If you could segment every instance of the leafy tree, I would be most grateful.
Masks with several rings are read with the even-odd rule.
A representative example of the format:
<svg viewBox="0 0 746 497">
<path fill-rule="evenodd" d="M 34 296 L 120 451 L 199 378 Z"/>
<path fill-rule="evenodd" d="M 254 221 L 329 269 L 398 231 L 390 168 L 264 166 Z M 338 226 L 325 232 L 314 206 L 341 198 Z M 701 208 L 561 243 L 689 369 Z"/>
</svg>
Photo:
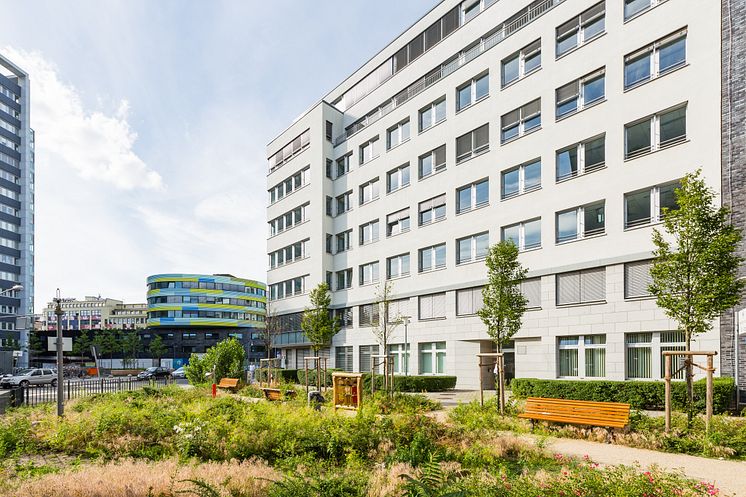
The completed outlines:
<svg viewBox="0 0 746 497">
<path fill-rule="evenodd" d="M 488 271 L 488 282 L 482 290 L 483 306 L 477 313 L 487 327 L 487 332 L 496 344 L 498 352 L 502 352 L 503 348 L 520 328 L 527 305 L 527 300 L 520 290 L 520 283 L 525 277 L 527 269 L 523 268 L 518 259 L 518 249 L 510 239 L 491 246 L 486 259 Z"/>
<path fill-rule="evenodd" d="M 322 348 L 330 344 L 332 338 L 341 328 L 339 320 L 332 316 L 329 306 L 331 305 L 331 298 L 328 285 L 325 283 L 321 283 L 310 292 L 310 296 L 311 308 L 307 308 L 303 313 L 301 320 L 301 328 L 311 343 L 312 348 L 316 354 Z"/>
<path fill-rule="evenodd" d="M 148 350 L 151 356 L 158 360 L 158 366 L 160 367 L 162 358 L 167 352 L 167 347 L 164 343 L 162 338 L 160 334 L 156 334 L 149 344 Z"/>
<path fill-rule="evenodd" d="M 378 319 L 375 321 L 375 316 L 371 316 L 372 322 L 372 331 L 381 348 L 383 355 L 387 355 L 389 343 L 395 332 L 397 327 L 403 322 L 403 317 L 397 312 L 394 316 L 390 308 L 390 304 L 392 299 L 393 287 L 390 281 L 386 281 L 381 285 L 377 286 L 374 305 L 378 313 Z M 391 384 L 389 377 L 392 373 L 389 369 L 389 364 L 385 361 L 383 370 L 384 378 L 384 389 L 393 391 L 393 384 Z M 410 357 L 408 348 L 405 350 L 406 356 L 408 362 Z M 409 347 L 406 343 L 404 347 Z"/>
<path fill-rule="evenodd" d="M 520 282 L 525 278 L 527 271 L 518 260 L 518 249 L 512 240 L 507 240 L 491 246 L 487 255 L 486 262 L 488 273 L 488 281 L 482 291 L 483 307 L 478 311 L 478 315 L 486 325 L 488 334 L 496 344 L 498 353 L 502 352 L 503 348 L 521 327 L 522 318 L 527 306 L 527 300 L 520 290 Z M 500 412 L 504 412 L 505 400 L 504 374 L 499 374 L 497 380 Z"/>
<path fill-rule="evenodd" d="M 120 333 L 119 338 L 122 354 L 124 366 L 131 366 L 135 363 L 138 353 L 142 350 L 142 345 L 139 334 L 136 330 L 125 330 Z"/>
<path fill-rule="evenodd" d="M 664 233 L 657 229 L 653 230 L 654 258 L 651 268 L 652 283 L 648 289 L 656 297 L 657 305 L 663 309 L 670 318 L 678 322 L 685 337 L 685 349 L 690 352 L 692 336 L 712 329 L 712 320 L 739 302 L 745 283 L 738 278 L 738 269 L 744 260 L 735 253 L 742 238 L 741 232 L 729 222 L 730 211 L 725 207 L 716 207 L 714 191 L 706 185 L 699 171 L 684 176 L 674 193 L 678 209 L 662 209 Z M 690 421 L 692 416 L 693 394 L 693 369 L 691 359 L 685 359 L 685 364 Z"/>
<path fill-rule="evenodd" d="M 241 378 L 243 373 L 243 366 L 245 358 L 245 350 L 239 341 L 234 338 L 229 338 L 218 343 L 208 349 L 201 359 L 197 354 L 192 354 L 188 363 L 185 367 L 185 373 L 190 383 L 195 384 L 204 383 L 207 378 L 206 374 L 211 374 L 214 370 L 214 378 L 211 379 L 217 383 L 223 378 Z"/>
<path fill-rule="evenodd" d="M 43 343 L 40 336 L 38 332 L 32 330 L 29 334 L 28 353 L 29 351 L 29 362 L 32 363 L 35 355 L 39 354 L 44 352 L 44 348 Z"/>
<path fill-rule="evenodd" d="M 92 343 L 91 335 L 89 331 L 83 330 L 73 344 L 73 351 L 74 355 L 79 356 L 85 357 L 90 355 L 90 347 Z"/>
<path fill-rule="evenodd" d="M 277 340 L 278 335 L 282 332 L 281 321 L 274 310 L 267 301 L 265 324 L 264 322 L 264 328 L 259 329 L 259 335 L 265 346 L 267 354 L 267 358 L 272 358 L 273 350 Z"/>
</svg>

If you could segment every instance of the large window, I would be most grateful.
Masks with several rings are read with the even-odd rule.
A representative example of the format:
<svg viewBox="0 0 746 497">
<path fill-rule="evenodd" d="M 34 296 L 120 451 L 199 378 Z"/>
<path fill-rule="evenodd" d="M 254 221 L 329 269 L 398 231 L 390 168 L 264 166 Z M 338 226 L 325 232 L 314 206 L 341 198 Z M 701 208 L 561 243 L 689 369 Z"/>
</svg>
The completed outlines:
<svg viewBox="0 0 746 497">
<path fill-rule="evenodd" d="M 661 3 L 667 0 L 624 0 L 624 19 L 626 20 Z"/>
<path fill-rule="evenodd" d="M 650 273 L 651 263 L 650 259 L 643 261 L 638 261 L 625 264 L 624 268 L 625 278 L 625 298 L 638 298 L 651 296 L 649 288 L 653 281 Z"/>
<path fill-rule="evenodd" d="M 377 326 L 379 323 L 379 313 L 380 315 L 379 306 L 377 303 L 359 305 L 359 326 L 363 327 L 364 326 Z"/>
<path fill-rule="evenodd" d="M 387 216 L 387 236 L 391 236 L 406 232 L 410 230 L 410 219 L 409 208 L 405 208 L 405 209 L 398 211 Z"/>
<path fill-rule="evenodd" d="M 287 178 L 269 190 L 270 204 L 275 203 L 300 188 L 308 184 L 310 179 L 310 166 L 307 166 L 300 171 Z"/>
<path fill-rule="evenodd" d="M 359 266 L 359 278 L 361 286 L 376 283 L 379 281 L 379 261 L 375 261 L 370 263 L 364 264 Z"/>
<path fill-rule="evenodd" d="M 304 275 L 277 283 L 270 285 L 269 294 L 270 300 L 276 300 L 303 294 L 305 292 L 306 282 L 308 275 Z"/>
<path fill-rule="evenodd" d="M 556 56 L 558 57 L 596 37 L 605 31 L 605 2 L 602 1 L 582 13 L 556 28 Z"/>
<path fill-rule="evenodd" d="M 409 140 L 410 136 L 410 122 L 408 118 L 395 126 L 387 130 L 387 149 L 390 149 Z"/>
<path fill-rule="evenodd" d="M 406 163 L 387 173 L 387 193 L 390 193 L 400 189 L 410 184 L 410 172 L 409 163 Z"/>
<path fill-rule="evenodd" d="M 457 264 L 461 264 L 475 261 L 483 259 L 486 257 L 489 247 L 489 233 L 487 232 L 477 234 L 456 240 L 457 252 Z"/>
<path fill-rule="evenodd" d="M 378 143 L 379 137 L 377 136 L 359 146 L 359 164 L 364 164 L 375 158 L 379 156 Z"/>
<path fill-rule="evenodd" d="M 446 146 L 443 145 L 419 157 L 419 178 L 422 179 L 442 170 L 446 169 Z"/>
<path fill-rule="evenodd" d="M 602 234 L 605 232 L 605 201 L 600 201 L 556 213 L 556 242 L 560 243 Z"/>
<path fill-rule="evenodd" d="M 503 227 L 501 230 L 501 239 L 505 241 L 509 240 L 513 242 L 520 251 L 529 250 L 541 247 L 541 220 L 538 218 Z"/>
<path fill-rule="evenodd" d="M 686 64 L 686 44 L 687 30 L 683 29 L 652 44 L 625 56 L 624 79 L 624 85 L 627 89 L 665 74 L 671 70 Z"/>
<path fill-rule="evenodd" d="M 348 289 L 352 287 L 352 268 L 349 268 L 336 272 L 336 290 Z"/>
<path fill-rule="evenodd" d="M 346 175 L 350 170 L 350 165 L 352 154 L 353 153 L 349 153 L 344 156 L 336 160 L 336 178 Z"/>
<path fill-rule="evenodd" d="M 501 81 L 503 87 L 529 74 L 535 70 L 541 67 L 541 40 L 538 39 L 517 52 L 502 60 L 501 67 Z"/>
<path fill-rule="evenodd" d="M 366 245 L 378 241 L 379 237 L 379 220 L 377 219 L 364 224 L 359 226 L 360 245 Z"/>
<path fill-rule="evenodd" d="M 421 132 L 426 130 L 442 121 L 446 119 L 446 101 L 445 96 L 419 111 L 419 131 Z"/>
<path fill-rule="evenodd" d="M 431 374 L 445 374 L 446 370 L 445 364 L 446 356 L 446 342 L 431 342 L 429 343 L 419 343 L 420 357 L 419 356 L 420 367 L 420 374 L 426 375 Z"/>
<path fill-rule="evenodd" d="M 686 140 L 686 105 L 679 107 L 650 116 L 629 124 L 625 125 L 625 158 L 632 158 Z"/>
<path fill-rule="evenodd" d="M 344 252 L 352 249 L 352 228 L 336 235 L 336 253 Z"/>
<path fill-rule="evenodd" d="M 475 208 L 489 204 L 489 179 L 486 178 L 475 183 L 459 188 L 456 193 L 457 203 L 456 209 L 457 213 L 461 213 L 469 211 Z"/>
<path fill-rule="evenodd" d="M 504 171 L 501 175 L 501 198 L 506 199 L 541 188 L 541 163 L 540 158 L 521 165 Z"/>
<path fill-rule="evenodd" d="M 359 359 L 360 363 L 359 368 L 361 372 L 371 372 L 373 364 L 372 356 L 379 355 L 379 345 L 361 345 L 359 348 Z M 377 368 L 378 371 L 381 368 Z"/>
<path fill-rule="evenodd" d="M 600 302 L 605 300 L 606 280 L 605 278 L 606 268 L 603 267 L 557 274 L 556 277 L 557 305 L 564 305 Z"/>
<path fill-rule="evenodd" d="M 308 247 L 309 239 L 306 239 L 272 252 L 269 255 L 269 260 L 271 269 L 291 263 L 302 259 L 308 257 Z"/>
<path fill-rule="evenodd" d="M 655 223 L 661 221 L 665 213 L 666 209 L 674 210 L 678 208 L 675 196 L 675 189 L 679 187 L 679 181 L 675 182 L 653 187 L 635 192 L 627 193 L 624 198 L 625 218 L 625 228 L 631 228 L 651 223 Z"/>
<path fill-rule="evenodd" d="M 410 257 L 409 253 L 399 255 L 387 258 L 387 279 L 393 279 L 410 275 Z"/>
<path fill-rule="evenodd" d="M 360 185 L 359 189 L 360 201 L 360 205 L 363 205 L 379 197 L 379 178 L 377 177 L 369 181 Z"/>
<path fill-rule="evenodd" d="M 353 327 L 353 311 L 350 307 L 333 309 L 333 314 L 336 319 L 338 319 L 339 323 L 342 328 Z"/>
<path fill-rule="evenodd" d="M 626 351 L 626 378 L 631 379 L 656 379 L 665 377 L 665 360 L 662 353 L 668 351 L 685 351 L 685 337 L 683 333 L 678 331 L 664 331 L 659 332 L 629 333 L 625 335 Z M 672 373 L 683 365 L 683 357 L 673 356 L 672 361 Z M 684 379 L 684 373 L 680 372 L 672 378 L 679 379 Z"/>
<path fill-rule="evenodd" d="M 561 181 L 601 169 L 605 166 L 605 135 L 601 135 L 556 151 L 556 180 Z"/>
<path fill-rule="evenodd" d="M 437 269 L 444 268 L 446 265 L 446 244 L 442 243 L 434 246 L 423 248 L 419 250 L 419 272 L 425 272 Z"/>
<path fill-rule="evenodd" d="M 560 118 L 581 110 L 588 106 L 601 101 L 605 96 L 605 67 L 556 89 L 556 116 Z"/>
<path fill-rule="evenodd" d="M 476 287 L 474 288 L 470 288 L 458 290 L 456 293 L 456 316 L 465 316 L 476 315 L 477 313 L 483 306 L 482 287 Z"/>
<path fill-rule="evenodd" d="M 461 136 L 456 139 L 456 162 L 458 163 L 489 150 L 489 124 L 485 124 L 474 130 Z"/>
<path fill-rule="evenodd" d="M 537 309 L 541 308 L 541 280 L 540 276 L 535 278 L 530 278 L 522 280 L 520 284 L 520 291 L 527 300 L 527 309 Z"/>
<path fill-rule="evenodd" d="M 445 219 L 446 213 L 446 198 L 445 194 L 441 194 L 441 195 L 419 203 L 418 209 L 419 213 L 419 225 L 422 226 Z"/>
<path fill-rule="evenodd" d="M 335 349 L 335 368 L 344 371 L 349 372 L 353 372 L 353 346 L 336 346 Z"/>
<path fill-rule="evenodd" d="M 349 191 L 336 197 L 336 215 L 339 215 L 352 209 L 352 191 Z"/>
<path fill-rule="evenodd" d="M 526 133 L 541 126 L 541 99 L 537 99 L 529 103 L 502 116 L 501 119 L 501 140 L 503 143 L 520 136 Z"/>
<path fill-rule="evenodd" d="M 409 358 L 411 350 L 411 346 L 408 344 L 391 344 L 389 347 L 389 355 L 393 361 L 393 374 L 402 374 L 409 373 Z"/>
<path fill-rule="evenodd" d="M 438 319 L 445 318 L 445 293 L 436 293 L 434 294 L 419 296 L 418 300 L 419 320 Z"/>
<path fill-rule="evenodd" d="M 269 223 L 270 237 L 290 229 L 306 221 L 309 203 L 306 203 L 270 221 Z M 7 244 L 4 246 L 14 245 L 14 244 Z M 17 248 L 14 246 L 10 247 L 13 248 Z"/>
<path fill-rule="evenodd" d="M 587 335 L 585 336 L 577 336 L 559 337 L 558 342 L 558 377 L 566 377 L 597 378 L 605 377 L 606 335 Z"/>
<path fill-rule="evenodd" d="M 487 73 L 474 78 L 457 88 L 457 110 L 461 110 L 469 106 L 485 97 L 489 95 L 489 74 Z"/>
</svg>

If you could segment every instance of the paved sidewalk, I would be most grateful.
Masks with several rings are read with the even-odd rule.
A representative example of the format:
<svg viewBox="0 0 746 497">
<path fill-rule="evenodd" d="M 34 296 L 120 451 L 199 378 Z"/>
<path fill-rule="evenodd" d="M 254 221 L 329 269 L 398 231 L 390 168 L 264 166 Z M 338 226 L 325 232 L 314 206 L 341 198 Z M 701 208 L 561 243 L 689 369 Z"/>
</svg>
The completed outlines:
<svg viewBox="0 0 746 497">
<path fill-rule="evenodd" d="M 688 477 L 696 480 L 712 482 L 721 490 L 721 494 L 746 497 L 746 461 L 721 460 L 681 454 L 667 453 L 618 445 L 606 444 L 573 439 L 551 438 L 546 445 L 547 449 L 555 453 L 571 456 L 582 457 L 587 455 L 595 462 L 606 465 L 616 465 L 620 464 L 629 465 L 637 464 L 645 468 L 654 465 L 669 471 L 680 470 Z"/>
</svg>

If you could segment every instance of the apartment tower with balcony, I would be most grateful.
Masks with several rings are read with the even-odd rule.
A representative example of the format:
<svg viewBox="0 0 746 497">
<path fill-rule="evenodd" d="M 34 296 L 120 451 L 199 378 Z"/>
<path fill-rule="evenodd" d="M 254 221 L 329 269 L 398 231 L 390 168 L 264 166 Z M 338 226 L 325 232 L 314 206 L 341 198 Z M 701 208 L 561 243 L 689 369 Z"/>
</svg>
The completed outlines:
<svg viewBox="0 0 746 497">
<path fill-rule="evenodd" d="M 691 0 L 444 0 L 428 12 L 268 144 L 269 306 L 284 330 L 277 343 L 288 367 L 301 367 L 310 350 L 300 328 L 300 314 L 308 304 L 308 291 L 322 281 L 330 284 L 335 311 L 344 326 L 328 350 L 334 367 L 367 372 L 373 355 L 382 353 L 370 328 L 381 318 L 374 303 L 377 286 L 389 280 L 393 294 L 390 315 L 411 317 L 406 331 L 399 325 L 389 347 L 397 373 L 457 375 L 459 388 L 478 387 L 477 353 L 494 350 L 477 313 L 486 276 L 484 258 L 490 244 L 513 239 L 529 272 L 521 287 L 530 304 L 521 329 L 506 352 L 511 376 L 581 379 L 661 379 L 663 351 L 684 349 L 683 336 L 647 292 L 653 228 L 660 227 L 662 208 L 675 206 L 674 189 L 683 175 L 701 168 L 707 182 L 734 211 L 733 222 L 746 227 L 744 157 L 744 39 L 745 1 L 703 2 Z M 694 341 L 697 349 L 719 351 L 716 374 L 735 375 L 737 335 L 732 311 Z"/>
</svg>

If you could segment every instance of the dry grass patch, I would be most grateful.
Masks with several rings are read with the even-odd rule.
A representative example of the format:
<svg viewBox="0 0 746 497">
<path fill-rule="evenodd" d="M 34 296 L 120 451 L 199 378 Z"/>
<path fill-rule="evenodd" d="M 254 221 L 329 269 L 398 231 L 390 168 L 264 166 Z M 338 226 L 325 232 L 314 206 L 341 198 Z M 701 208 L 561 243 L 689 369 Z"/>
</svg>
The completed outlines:
<svg viewBox="0 0 746 497">
<path fill-rule="evenodd" d="M 12 488 L 6 490 L 0 495 L 10 497 L 175 497 L 195 488 L 195 484 L 185 480 L 201 480 L 221 491 L 221 496 L 240 495 L 248 497 L 261 497 L 266 495 L 267 489 L 271 482 L 280 478 L 280 474 L 262 462 L 255 461 L 190 464 L 180 464 L 177 460 L 172 460 L 150 463 L 142 461 L 127 460 L 103 465 L 86 465 L 79 468 L 20 482 Z"/>
</svg>

